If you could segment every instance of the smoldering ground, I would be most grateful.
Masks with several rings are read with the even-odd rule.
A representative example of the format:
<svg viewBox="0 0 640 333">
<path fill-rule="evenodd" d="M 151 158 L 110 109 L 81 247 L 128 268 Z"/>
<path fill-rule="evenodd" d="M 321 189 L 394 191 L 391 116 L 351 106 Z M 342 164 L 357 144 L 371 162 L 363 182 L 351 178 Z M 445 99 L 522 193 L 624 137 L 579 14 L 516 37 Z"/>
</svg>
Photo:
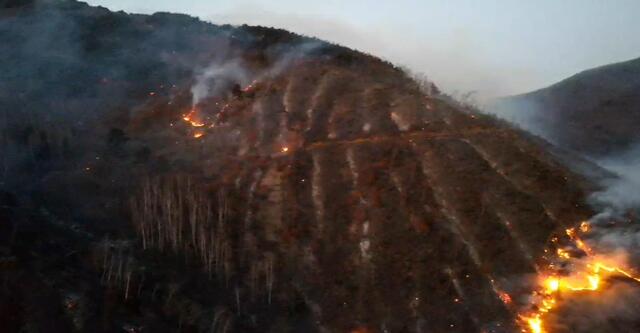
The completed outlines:
<svg viewBox="0 0 640 333">
<path fill-rule="evenodd" d="M 274 45 L 265 50 L 266 60 L 267 66 L 256 68 L 250 65 L 239 55 L 234 56 L 226 53 L 220 55 L 216 55 L 204 66 L 197 67 L 195 70 L 195 81 L 191 89 L 194 107 L 207 97 L 218 96 L 228 93 L 233 85 L 237 85 L 246 86 L 252 82 L 256 82 L 276 76 L 285 70 L 296 61 L 302 59 L 306 56 L 315 51 L 320 51 L 327 45 L 317 40 L 308 40 L 292 45 Z"/>
<path fill-rule="evenodd" d="M 583 280 L 593 268 L 593 264 L 598 262 L 624 270 L 626 273 L 612 273 L 599 281 L 600 286 L 594 291 L 587 290 L 560 296 L 558 308 L 551 312 L 547 319 L 546 328 L 552 332 L 619 332 L 633 330 L 638 324 L 637 309 L 640 304 L 640 232 L 640 221 L 637 216 L 640 209 L 640 144 L 623 153 L 611 155 L 601 159 L 593 159 L 594 163 L 609 171 L 613 176 L 596 179 L 601 189 L 591 195 L 589 199 L 596 213 L 590 220 L 589 234 L 583 239 L 591 250 L 584 258 L 569 259 L 569 265 L 562 269 L 570 275 L 575 274 L 582 275 Z"/>
<path fill-rule="evenodd" d="M 638 79 L 628 80 L 629 73 L 624 76 L 603 74 L 607 81 L 590 77 L 590 71 L 582 76 L 566 80 L 568 87 L 561 84 L 525 95 L 505 98 L 483 106 L 483 111 L 497 116 L 551 143 L 555 154 L 563 164 L 580 174 L 597 187 L 588 199 L 594 213 L 590 220 L 591 230 L 584 240 L 593 251 L 585 258 L 570 258 L 560 260 L 556 265 L 563 265 L 561 272 L 570 276 L 579 276 L 583 279 L 577 283 L 584 283 L 592 273 L 589 265 L 601 259 L 614 261 L 615 265 L 636 276 L 640 275 L 640 254 L 638 250 L 640 235 L 638 212 L 640 208 L 640 144 L 630 144 L 628 149 L 621 150 L 625 145 L 616 127 L 607 130 L 607 126 L 617 126 L 620 122 L 613 121 L 597 122 L 595 131 L 592 123 L 574 117 L 589 117 L 580 111 L 590 105 L 597 105 L 599 100 L 608 101 L 605 105 L 628 105 L 628 109 L 623 111 L 613 108 L 609 117 L 618 117 L 621 112 L 626 114 L 635 112 L 629 97 L 628 87 L 633 86 Z M 602 279 L 602 284 L 595 291 L 587 290 L 560 295 L 558 303 L 545 319 L 545 328 L 552 332 L 596 332 L 629 331 L 631 327 L 636 327 L 638 320 L 634 313 L 640 301 L 640 284 L 619 272 Z M 593 140 L 586 144 L 576 137 L 591 139 L 590 134 L 594 135 Z M 623 94 L 607 88 L 611 86 L 627 91 Z M 598 116 L 606 117 L 606 109 L 599 108 Z M 554 92 L 563 98 L 551 98 Z M 581 221 L 566 221 L 575 224 Z M 605 137 L 609 132 L 613 137 Z M 586 124 L 583 129 L 579 124 Z"/>
<path fill-rule="evenodd" d="M 546 328 L 551 332 L 559 333 L 580 332 L 590 333 L 609 332 L 623 332 L 631 330 L 637 325 L 637 309 L 640 305 L 640 289 L 636 284 L 620 279 L 607 281 L 607 285 L 603 290 L 596 293 L 585 292 L 566 297 L 555 311 L 549 315 Z"/>
<path fill-rule="evenodd" d="M 266 75 L 275 75 L 297 59 L 311 52 L 321 52 L 328 44 L 294 35 L 285 31 L 250 27 L 216 26 L 185 15 L 159 13 L 147 16 L 118 13 L 77 2 L 36 1 L 34 5 L 19 9 L 0 8 L 0 140 L 0 190 L 16 193 L 28 200 L 34 199 L 47 201 L 63 210 L 74 204 L 81 206 L 93 201 L 70 193 L 73 189 L 83 188 L 90 192 L 98 186 L 124 192 L 132 169 L 146 167 L 150 171 L 165 168 L 167 158 L 156 160 L 149 143 L 136 136 L 150 132 L 161 135 L 169 129 L 169 123 L 178 119 L 192 101 L 212 95 L 228 93 L 228 88 L 236 83 L 242 85 Z M 98 176 L 99 165 L 110 164 L 108 173 Z M 259 60 L 243 58 L 248 49 Z M 79 214 L 83 209 L 74 209 L 72 214 Z M 165 114 L 158 114 L 156 110 L 164 110 Z M 178 100 L 186 100 L 183 106 Z"/>
</svg>

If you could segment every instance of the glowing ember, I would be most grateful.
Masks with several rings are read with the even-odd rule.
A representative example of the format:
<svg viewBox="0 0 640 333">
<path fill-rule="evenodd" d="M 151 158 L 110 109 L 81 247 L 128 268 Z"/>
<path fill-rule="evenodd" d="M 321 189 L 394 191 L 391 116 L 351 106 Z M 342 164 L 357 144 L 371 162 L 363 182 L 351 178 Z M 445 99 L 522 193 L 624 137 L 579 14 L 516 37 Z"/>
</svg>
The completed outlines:
<svg viewBox="0 0 640 333">
<path fill-rule="evenodd" d="M 539 317 L 535 317 L 528 320 L 530 327 L 532 332 L 539 333 L 543 332 L 542 327 L 542 322 L 540 318 Z"/>
<path fill-rule="evenodd" d="M 504 292 L 500 292 L 499 295 L 500 298 L 503 303 L 509 305 L 507 304 L 511 304 L 512 300 L 510 295 Z"/>
<path fill-rule="evenodd" d="M 552 278 L 547 278 L 545 281 L 545 287 L 547 291 L 556 292 L 559 288 L 560 283 L 559 279 L 558 279 L 554 277 L 550 277 Z"/>
<path fill-rule="evenodd" d="M 289 151 L 289 148 L 288 147 L 284 147 L 280 150 L 284 153 L 285 153 Z"/>
<path fill-rule="evenodd" d="M 202 122 L 195 120 L 194 119 L 196 112 L 195 108 L 194 110 L 192 110 L 188 113 L 184 115 L 182 119 L 189 124 L 194 127 L 202 127 L 206 125 Z"/>
<path fill-rule="evenodd" d="M 212 110 L 207 111 L 214 114 L 210 116 L 201 114 L 200 105 L 193 105 L 192 108 L 181 116 L 182 120 L 191 127 L 195 128 L 194 132 L 192 132 L 191 136 L 196 139 L 203 137 L 206 133 L 204 129 L 205 127 L 211 129 L 223 124 L 233 115 L 232 110 L 232 101 L 224 102 L 222 99 L 214 102 L 216 111 Z M 241 89 L 242 92 L 250 92 L 256 89 L 258 81 L 254 80 L 251 84 Z M 289 151 L 289 147 L 285 147 L 280 150 L 284 153 Z M 156 92 L 149 92 L 150 96 L 156 95 Z M 172 121 L 169 126 L 175 126 Z M 175 88 L 175 84 L 171 86 Z"/>
<path fill-rule="evenodd" d="M 582 292 L 586 291 L 593 292 L 598 291 L 602 286 L 601 282 L 612 276 L 623 276 L 636 282 L 640 283 L 640 277 L 636 277 L 625 268 L 620 267 L 615 259 L 594 255 L 594 251 L 583 241 L 578 237 L 578 232 L 585 234 L 592 230 L 588 222 L 582 222 L 578 231 L 574 228 L 570 228 L 565 231 L 574 247 L 582 251 L 587 257 L 573 258 L 570 252 L 558 247 L 556 253 L 557 257 L 552 259 L 540 281 L 540 285 L 533 295 L 536 300 L 532 310 L 519 316 L 523 327 L 522 332 L 543 333 L 547 332 L 544 326 L 544 315 L 554 309 L 558 302 L 559 295 L 574 292 Z M 558 262 L 568 263 L 570 259 L 574 268 L 572 273 L 562 275 L 557 273 Z M 551 239 L 554 243 L 558 241 Z"/>
<path fill-rule="evenodd" d="M 557 252 L 558 257 L 565 259 L 569 259 L 570 257 L 570 255 L 566 250 L 559 248 L 558 247 Z"/>
<path fill-rule="evenodd" d="M 580 224 L 580 230 L 584 233 L 586 233 L 590 231 L 590 225 L 589 223 L 585 221 Z"/>
</svg>

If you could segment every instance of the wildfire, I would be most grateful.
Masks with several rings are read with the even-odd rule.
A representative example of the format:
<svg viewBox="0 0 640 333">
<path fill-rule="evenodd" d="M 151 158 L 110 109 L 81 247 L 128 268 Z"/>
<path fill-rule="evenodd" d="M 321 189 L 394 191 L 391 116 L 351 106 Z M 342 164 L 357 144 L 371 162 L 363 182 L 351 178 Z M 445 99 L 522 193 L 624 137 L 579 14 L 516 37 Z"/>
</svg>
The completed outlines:
<svg viewBox="0 0 640 333">
<path fill-rule="evenodd" d="M 568 259 L 572 258 L 571 257 L 569 253 L 565 250 L 561 248 L 558 248 L 557 250 L 557 254 L 559 258 Z"/>
<path fill-rule="evenodd" d="M 589 223 L 585 221 L 583 221 L 580 225 L 580 230 L 584 233 L 586 233 L 590 231 L 590 227 L 591 228 Z"/>
<path fill-rule="evenodd" d="M 197 117 L 197 110 L 194 108 L 187 113 L 183 115 L 182 119 L 191 126 L 195 128 L 200 128 L 205 126 L 206 124 L 196 119 Z M 192 137 L 196 139 L 201 138 L 205 134 L 203 130 L 198 130 L 192 134 Z"/>
<path fill-rule="evenodd" d="M 556 251 L 556 256 L 547 267 L 547 271 L 540 280 L 540 286 L 533 294 L 536 300 L 532 311 L 520 315 L 519 317 L 524 327 L 522 332 L 541 333 L 549 332 L 544 327 L 544 316 L 556 307 L 561 295 L 576 292 L 597 292 L 601 287 L 603 281 L 612 276 L 623 276 L 636 282 L 640 283 L 640 277 L 636 276 L 627 269 L 622 267 L 613 259 L 594 255 L 594 250 L 578 237 L 578 232 L 585 234 L 592 230 L 589 222 L 582 222 L 577 230 L 571 227 L 565 231 L 571 242 L 573 247 L 582 251 L 587 256 L 580 258 L 574 258 L 570 252 L 560 248 Z M 573 260 L 572 264 L 578 267 L 573 273 L 562 275 L 557 272 L 558 262 L 567 262 Z"/>
<path fill-rule="evenodd" d="M 504 292 L 499 292 L 499 297 L 504 304 L 508 304 L 507 305 L 512 303 L 512 301 L 511 297 L 508 293 Z"/>
<path fill-rule="evenodd" d="M 200 107 L 195 105 L 187 112 L 182 115 L 182 120 L 190 126 L 197 130 L 192 135 L 193 138 L 200 138 L 206 134 L 202 127 L 210 128 L 214 128 L 220 123 L 224 123 L 227 118 L 231 115 L 232 104 L 230 100 L 223 104 L 222 100 L 215 101 L 215 106 L 218 111 L 214 116 L 214 119 L 208 116 L 203 116 L 201 113 Z M 258 81 L 254 80 L 251 84 L 241 89 L 242 92 L 250 92 L 256 89 Z M 282 152 L 286 152 L 289 148 L 283 148 Z M 171 126 L 173 126 L 172 122 Z"/>
<path fill-rule="evenodd" d="M 194 119 L 196 112 L 195 108 L 194 110 L 193 108 L 189 113 L 185 114 L 182 119 L 189 124 L 194 127 L 202 127 L 206 125 L 202 122 L 195 120 Z"/>
</svg>

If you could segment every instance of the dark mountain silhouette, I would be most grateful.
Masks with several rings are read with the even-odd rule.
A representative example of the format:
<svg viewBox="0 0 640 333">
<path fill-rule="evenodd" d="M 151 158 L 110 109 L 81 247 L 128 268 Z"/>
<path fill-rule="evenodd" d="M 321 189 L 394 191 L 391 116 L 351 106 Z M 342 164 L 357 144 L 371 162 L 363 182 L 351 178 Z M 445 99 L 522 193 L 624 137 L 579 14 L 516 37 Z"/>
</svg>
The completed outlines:
<svg viewBox="0 0 640 333">
<path fill-rule="evenodd" d="M 534 274 L 546 250 L 556 252 L 550 239 L 593 215 L 585 199 L 596 187 L 557 162 L 540 141 L 495 119 L 472 111 L 441 95 L 432 95 L 398 68 L 371 56 L 275 28 L 218 26 L 179 14 L 127 15 L 73 1 L 42 1 L 23 5 L 13 1 L 0 11 L 0 182 L 1 256 L 0 325 L 9 331 L 90 332 L 515 332 L 519 308 L 527 301 L 526 277 Z"/>
<path fill-rule="evenodd" d="M 594 156 L 601 156 L 623 151 L 640 140 L 640 75 L 640 58 L 628 61 L 599 67 L 582 72 L 546 88 L 525 94 L 506 98 L 499 101 L 493 107 L 506 116 L 539 133 L 563 147 Z"/>
</svg>

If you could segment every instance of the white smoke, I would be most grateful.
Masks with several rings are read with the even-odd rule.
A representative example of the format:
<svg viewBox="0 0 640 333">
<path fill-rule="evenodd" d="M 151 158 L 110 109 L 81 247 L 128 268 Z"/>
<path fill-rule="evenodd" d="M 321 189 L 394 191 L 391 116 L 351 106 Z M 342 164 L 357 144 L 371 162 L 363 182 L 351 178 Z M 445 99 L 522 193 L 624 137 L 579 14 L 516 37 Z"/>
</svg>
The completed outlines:
<svg viewBox="0 0 640 333">
<path fill-rule="evenodd" d="M 193 98 L 193 105 L 197 104 L 206 97 L 219 95 L 235 84 L 247 85 L 250 79 L 250 74 L 245 65 L 238 59 L 232 59 L 225 61 L 215 61 L 211 63 L 206 67 L 197 71 L 196 79 L 196 83 L 192 86 L 191 90 Z"/>
<path fill-rule="evenodd" d="M 615 283 L 597 293 L 585 293 L 567 298 L 563 301 L 562 310 L 558 313 L 550 313 L 547 331 L 556 332 L 623 332 L 625 328 L 629 329 L 638 316 L 637 310 L 640 305 L 640 290 L 630 283 Z"/>
<path fill-rule="evenodd" d="M 196 69 L 195 84 L 191 87 L 191 91 L 194 105 L 211 96 L 220 96 L 228 92 L 233 85 L 238 84 L 242 86 L 246 86 L 253 81 L 260 81 L 267 78 L 275 77 L 287 69 L 296 61 L 304 58 L 310 53 L 326 45 L 318 40 L 311 40 L 293 46 L 289 45 L 277 45 L 272 47 L 265 52 L 270 58 L 270 65 L 266 68 L 255 72 L 238 56 L 228 56 L 224 58 L 217 58 L 210 62 L 206 67 Z"/>
<path fill-rule="evenodd" d="M 310 40 L 285 51 L 276 50 L 276 60 L 272 66 L 262 72 L 259 79 L 260 80 L 264 78 L 277 76 L 291 66 L 296 60 L 302 59 L 310 53 L 322 47 L 324 44 L 318 40 Z"/>
<path fill-rule="evenodd" d="M 605 157 L 595 161 L 600 165 L 613 173 L 618 177 L 611 179 L 604 180 L 604 190 L 593 194 L 592 199 L 596 205 L 606 206 L 604 214 L 611 214 L 622 213 L 640 208 L 640 143 L 625 152 Z"/>
</svg>

